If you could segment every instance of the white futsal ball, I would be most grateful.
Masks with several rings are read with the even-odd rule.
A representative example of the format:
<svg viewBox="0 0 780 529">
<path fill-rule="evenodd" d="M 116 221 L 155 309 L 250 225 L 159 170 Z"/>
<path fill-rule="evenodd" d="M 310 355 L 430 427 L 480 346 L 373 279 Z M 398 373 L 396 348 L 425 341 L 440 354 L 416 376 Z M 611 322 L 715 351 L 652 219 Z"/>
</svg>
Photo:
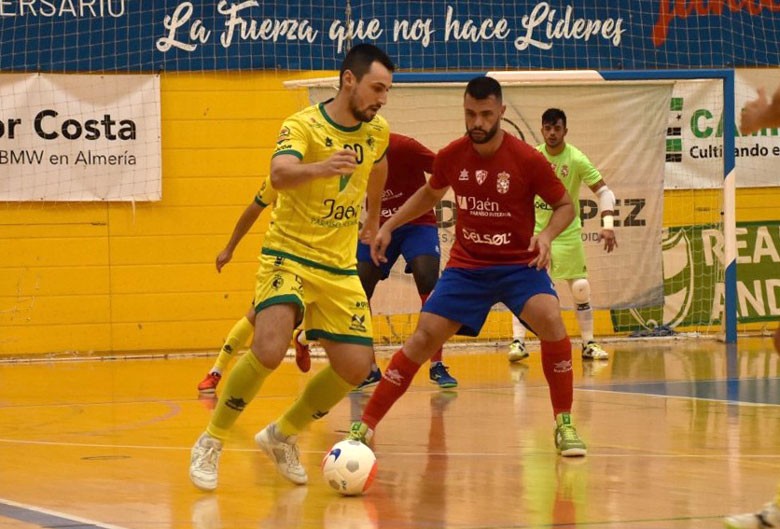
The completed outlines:
<svg viewBox="0 0 780 529">
<path fill-rule="evenodd" d="M 375 476 L 377 468 L 376 458 L 372 450 L 361 442 L 353 440 L 344 440 L 335 444 L 323 459 L 321 467 L 324 479 L 329 486 L 343 495 L 348 496 L 363 494 L 371 485 Z"/>
</svg>

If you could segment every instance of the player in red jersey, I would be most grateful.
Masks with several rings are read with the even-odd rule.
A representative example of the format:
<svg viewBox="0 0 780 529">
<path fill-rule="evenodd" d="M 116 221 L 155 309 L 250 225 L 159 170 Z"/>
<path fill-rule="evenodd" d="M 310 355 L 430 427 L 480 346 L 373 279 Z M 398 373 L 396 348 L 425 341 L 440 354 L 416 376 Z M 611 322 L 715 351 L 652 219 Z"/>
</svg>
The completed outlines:
<svg viewBox="0 0 780 529">
<path fill-rule="evenodd" d="M 377 265 L 371 260 L 370 245 L 359 242 L 357 251 L 358 273 L 367 297 L 371 300 L 377 283 L 389 277 L 390 270 L 402 254 L 406 263 L 406 273 L 412 273 L 422 304 L 426 302 L 439 276 L 440 260 L 440 250 L 436 217 L 433 209 L 429 208 L 420 216 L 395 229 L 392 235 L 392 240 L 385 252 L 386 261 Z M 387 154 L 388 162 L 388 175 L 381 204 L 380 225 L 384 224 L 417 190 L 426 184 L 426 173 L 431 174 L 435 153 L 414 139 L 400 134 L 391 133 Z M 442 362 L 442 350 L 440 347 L 430 359 L 429 375 L 431 382 L 444 389 L 457 387 L 457 380 L 449 374 L 448 369 Z M 374 362 L 371 372 L 359 389 L 376 385 L 383 375 Z"/>
<path fill-rule="evenodd" d="M 551 242 L 574 218 L 573 204 L 564 187 L 542 155 L 530 146 L 500 129 L 504 108 L 500 84 L 494 79 L 482 76 L 468 82 L 464 98 L 465 120 L 467 135 L 451 143 L 437 154 L 431 179 L 409 199 L 379 230 L 372 245 L 372 256 L 377 264 L 383 262 L 395 228 L 427 211 L 441 199 L 449 187 L 453 189 L 457 205 L 456 236 L 449 262 L 424 306 L 414 333 L 394 355 L 362 416 L 362 421 L 353 423 L 348 437 L 367 442 L 378 424 L 393 404 L 407 389 L 420 366 L 454 334 L 477 336 L 492 306 L 500 301 L 533 329 L 541 341 L 543 370 L 549 386 L 555 422 L 554 438 L 558 453 L 564 456 L 583 456 L 588 451 L 572 423 L 573 380 L 571 344 L 563 322 L 557 297 L 546 269 L 550 261 Z M 534 195 L 539 196 L 554 209 L 547 227 L 534 236 Z"/>
</svg>

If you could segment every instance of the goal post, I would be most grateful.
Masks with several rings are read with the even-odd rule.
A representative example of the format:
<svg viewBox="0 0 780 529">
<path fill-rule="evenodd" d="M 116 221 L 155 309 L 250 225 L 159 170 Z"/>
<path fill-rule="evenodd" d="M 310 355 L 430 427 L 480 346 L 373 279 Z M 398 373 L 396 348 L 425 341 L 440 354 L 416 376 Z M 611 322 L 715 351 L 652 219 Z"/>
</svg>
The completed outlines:
<svg viewBox="0 0 780 529">
<path fill-rule="evenodd" d="M 507 106 L 505 129 L 532 144 L 542 143 L 540 113 L 549 106 L 563 108 L 568 114 L 569 141 L 588 155 L 617 195 L 620 212 L 618 237 L 620 246 L 617 255 L 608 255 L 598 246 L 598 203 L 585 187 L 579 195 L 594 309 L 610 309 L 612 323 L 628 311 L 638 314 L 647 307 L 661 305 L 659 319 L 644 318 L 653 325 L 668 317 L 664 296 L 685 307 L 721 296 L 724 302 L 705 301 L 695 311 L 699 317 L 674 320 L 681 330 L 722 338 L 729 343 L 736 342 L 736 256 L 734 122 L 734 74 L 732 70 L 694 70 L 618 71 L 573 70 L 569 71 L 531 71 L 396 73 L 389 102 L 382 111 L 394 131 L 411 135 L 435 151 L 463 133 L 462 96 L 466 82 L 481 73 L 501 81 Z M 670 125 L 680 98 L 672 97 L 672 89 L 680 80 L 719 84 L 716 108 L 722 107 L 722 160 L 713 160 L 711 190 L 670 190 L 672 211 L 664 212 L 666 167 L 679 143 L 677 127 Z M 391 272 L 392 286 L 378 285 L 372 305 L 379 320 L 378 342 L 393 342 L 408 336 L 420 305 L 411 278 L 403 274 L 403 262 Z M 454 237 L 452 229 L 459 205 L 446 196 L 437 209 L 444 264 Z M 288 82 L 288 88 L 306 88 L 307 101 L 323 101 L 334 94 L 338 84 L 337 77 Z M 483 328 L 483 340 L 504 341 L 511 337 L 508 315 L 497 309 Z M 693 254 L 704 251 L 718 257 L 702 279 L 700 269 L 691 267 L 686 274 L 679 274 L 681 259 L 706 260 Z M 558 288 L 563 307 L 572 307 L 567 288 Z M 671 239 L 685 242 L 667 255 L 666 249 Z M 693 213 L 685 218 L 675 211 L 690 207 Z M 695 289 L 708 290 L 708 296 L 700 296 Z M 670 281 L 679 281 L 668 293 Z"/>
<path fill-rule="evenodd" d="M 737 343 L 737 267 L 736 206 L 736 188 L 735 125 L 736 121 L 735 110 L 735 74 L 733 70 L 725 69 L 704 69 L 702 70 L 650 70 L 628 71 L 605 71 L 601 73 L 605 80 L 683 79 L 719 79 L 722 83 L 723 113 L 722 112 L 723 140 L 723 152 L 722 225 L 724 241 L 724 298 L 723 324 L 724 342 L 729 343 Z"/>
</svg>

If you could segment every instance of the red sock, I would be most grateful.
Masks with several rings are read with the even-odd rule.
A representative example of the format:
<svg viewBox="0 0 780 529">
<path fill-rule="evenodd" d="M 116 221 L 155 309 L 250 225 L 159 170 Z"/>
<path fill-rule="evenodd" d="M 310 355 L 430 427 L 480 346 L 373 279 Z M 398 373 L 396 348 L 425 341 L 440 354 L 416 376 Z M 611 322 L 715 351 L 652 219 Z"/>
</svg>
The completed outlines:
<svg viewBox="0 0 780 529">
<path fill-rule="evenodd" d="M 390 362 L 384 371 L 382 378 L 365 408 L 362 417 L 362 422 L 374 430 L 378 424 L 396 401 L 405 393 L 421 365 L 415 363 L 404 354 L 403 349 L 399 349 L 393 356 Z"/>
<path fill-rule="evenodd" d="M 564 412 L 570 412 L 573 400 L 573 379 L 571 343 L 568 336 L 558 342 L 541 341 L 542 361 L 544 374 L 548 383 L 554 415 Z"/>
<path fill-rule="evenodd" d="M 440 347 L 432 356 L 430 359 L 431 364 L 442 361 L 442 357 L 443 349 Z M 419 294 L 421 301 L 421 306 L 425 304 L 430 294 Z"/>
</svg>

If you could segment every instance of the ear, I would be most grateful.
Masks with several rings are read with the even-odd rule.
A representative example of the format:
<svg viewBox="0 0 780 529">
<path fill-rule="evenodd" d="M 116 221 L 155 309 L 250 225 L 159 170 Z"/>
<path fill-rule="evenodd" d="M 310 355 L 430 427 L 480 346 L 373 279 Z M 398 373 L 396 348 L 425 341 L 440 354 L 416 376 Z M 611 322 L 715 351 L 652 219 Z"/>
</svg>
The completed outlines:
<svg viewBox="0 0 780 529">
<path fill-rule="evenodd" d="M 352 86 L 357 83 L 356 82 L 356 78 L 354 74 L 351 70 L 348 69 L 344 71 L 342 78 L 342 85 L 347 86 Z"/>
</svg>

